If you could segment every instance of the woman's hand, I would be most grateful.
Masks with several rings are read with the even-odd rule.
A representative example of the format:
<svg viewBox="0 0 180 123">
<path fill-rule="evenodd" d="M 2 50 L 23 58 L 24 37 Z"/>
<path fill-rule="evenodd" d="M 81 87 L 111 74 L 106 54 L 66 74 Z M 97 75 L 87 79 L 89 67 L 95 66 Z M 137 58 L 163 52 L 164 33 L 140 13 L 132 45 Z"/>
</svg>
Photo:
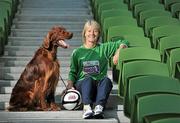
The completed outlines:
<svg viewBox="0 0 180 123">
<path fill-rule="evenodd" d="M 65 90 L 64 89 L 60 95 L 63 96 L 66 92 L 67 90 L 71 89 L 75 89 L 73 85 L 73 82 L 69 80 L 66 82 L 68 83 Z"/>
<path fill-rule="evenodd" d="M 67 83 L 67 89 L 75 89 L 72 81 L 70 80 L 67 81 L 68 85 Z"/>
<path fill-rule="evenodd" d="M 127 45 L 123 44 L 121 44 L 117 50 L 114 56 L 113 57 L 113 62 L 116 66 L 118 64 L 119 54 L 121 49 L 127 48 Z"/>
</svg>

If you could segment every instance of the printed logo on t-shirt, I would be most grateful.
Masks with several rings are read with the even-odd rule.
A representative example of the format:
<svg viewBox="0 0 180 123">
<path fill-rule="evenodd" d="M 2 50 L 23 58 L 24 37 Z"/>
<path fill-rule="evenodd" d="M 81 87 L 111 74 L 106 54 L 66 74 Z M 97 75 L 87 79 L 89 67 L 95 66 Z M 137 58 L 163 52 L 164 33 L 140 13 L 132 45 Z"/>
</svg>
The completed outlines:
<svg viewBox="0 0 180 123">
<path fill-rule="evenodd" d="M 97 61 L 84 61 L 83 64 L 83 70 L 85 74 L 96 74 L 100 72 L 99 61 L 95 60 Z"/>
</svg>

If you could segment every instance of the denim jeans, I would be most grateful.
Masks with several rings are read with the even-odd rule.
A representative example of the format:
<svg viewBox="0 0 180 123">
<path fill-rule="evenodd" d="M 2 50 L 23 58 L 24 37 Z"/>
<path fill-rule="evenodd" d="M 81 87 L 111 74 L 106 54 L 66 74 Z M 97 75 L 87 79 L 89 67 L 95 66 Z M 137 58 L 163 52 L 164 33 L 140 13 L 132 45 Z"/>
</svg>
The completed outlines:
<svg viewBox="0 0 180 123">
<path fill-rule="evenodd" d="M 93 105 L 91 104 L 95 103 L 95 105 L 100 105 L 105 106 L 107 102 L 107 100 L 112 89 L 112 85 L 113 86 L 111 81 L 108 77 L 104 77 L 102 80 L 98 81 L 94 80 L 89 76 L 87 77 L 86 78 L 82 80 L 77 82 L 75 86 L 77 90 L 81 93 L 82 99 L 83 104 L 88 104 Z"/>
</svg>

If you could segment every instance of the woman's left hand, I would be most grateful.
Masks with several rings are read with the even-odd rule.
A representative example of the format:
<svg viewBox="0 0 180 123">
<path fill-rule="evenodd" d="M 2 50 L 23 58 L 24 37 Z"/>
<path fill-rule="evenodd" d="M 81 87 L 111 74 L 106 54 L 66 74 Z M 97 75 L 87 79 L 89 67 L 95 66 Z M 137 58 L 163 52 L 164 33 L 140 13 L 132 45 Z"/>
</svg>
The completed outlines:
<svg viewBox="0 0 180 123">
<path fill-rule="evenodd" d="M 116 64 L 117 66 L 119 57 L 120 49 L 128 48 L 127 47 L 127 45 L 123 44 L 121 44 L 117 50 L 114 56 L 113 57 L 113 62 L 115 66 Z"/>
</svg>

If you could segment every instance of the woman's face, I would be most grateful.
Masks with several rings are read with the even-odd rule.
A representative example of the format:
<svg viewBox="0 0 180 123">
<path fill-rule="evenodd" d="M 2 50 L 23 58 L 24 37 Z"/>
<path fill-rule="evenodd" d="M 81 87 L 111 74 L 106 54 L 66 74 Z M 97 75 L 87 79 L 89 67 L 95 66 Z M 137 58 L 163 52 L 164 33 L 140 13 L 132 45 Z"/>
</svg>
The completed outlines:
<svg viewBox="0 0 180 123">
<path fill-rule="evenodd" d="M 85 42 L 93 43 L 97 43 L 99 35 L 99 30 L 96 28 L 92 26 L 89 26 L 85 32 Z"/>
</svg>

